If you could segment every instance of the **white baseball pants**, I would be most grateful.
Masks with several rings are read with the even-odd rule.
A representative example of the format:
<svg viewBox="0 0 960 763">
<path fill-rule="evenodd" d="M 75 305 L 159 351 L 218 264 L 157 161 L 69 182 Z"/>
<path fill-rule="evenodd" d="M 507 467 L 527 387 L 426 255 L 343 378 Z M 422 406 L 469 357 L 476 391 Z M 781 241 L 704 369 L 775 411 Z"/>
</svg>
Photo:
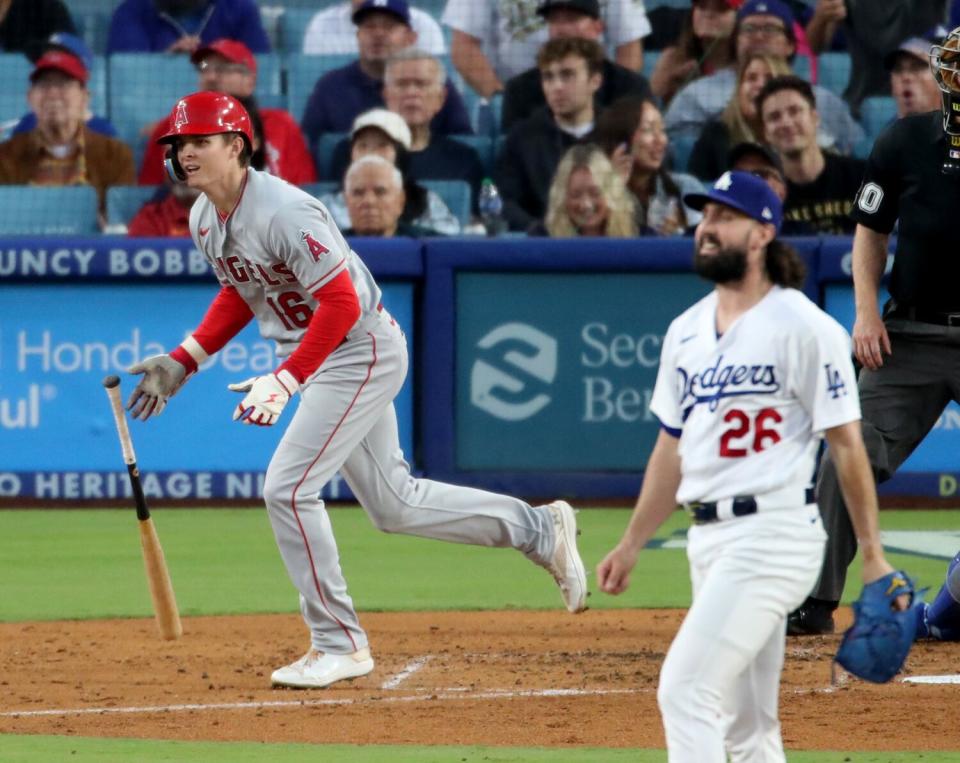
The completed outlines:
<svg viewBox="0 0 960 763">
<path fill-rule="evenodd" d="M 778 692 L 784 657 L 786 616 L 807 597 L 818 577 L 826 540 L 816 504 L 791 509 L 763 512 L 727 521 L 691 527 L 688 536 L 688 551 L 693 589 L 693 603 L 672 644 L 661 669 L 658 699 L 663 719 L 670 763 L 726 763 L 728 752 L 732 763 L 785 763 L 778 713 Z"/>
<path fill-rule="evenodd" d="M 329 518 L 318 492 L 339 470 L 378 530 L 483 546 L 514 547 L 539 564 L 547 560 L 555 544 L 552 520 L 545 507 L 533 507 L 515 498 L 413 477 L 400 449 L 393 401 L 406 376 L 408 361 L 405 336 L 386 310 L 366 319 L 328 359 L 302 389 L 300 404 L 268 467 L 263 493 L 270 521 L 289 576 L 300 593 L 301 612 L 311 632 L 312 647 L 331 654 L 347 654 L 369 645 L 346 587 Z"/>
</svg>

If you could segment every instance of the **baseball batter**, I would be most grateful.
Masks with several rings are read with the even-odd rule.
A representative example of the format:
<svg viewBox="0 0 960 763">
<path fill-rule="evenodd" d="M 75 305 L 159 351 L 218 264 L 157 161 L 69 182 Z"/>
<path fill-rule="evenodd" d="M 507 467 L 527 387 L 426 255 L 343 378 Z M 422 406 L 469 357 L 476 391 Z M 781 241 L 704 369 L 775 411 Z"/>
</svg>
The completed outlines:
<svg viewBox="0 0 960 763">
<path fill-rule="evenodd" d="M 272 527 L 290 578 L 300 593 L 301 611 L 311 633 L 311 648 L 301 659 L 272 673 L 274 685 L 316 688 L 371 672 L 374 662 L 343 577 L 328 516 L 318 493 L 338 469 L 378 529 L 476 545 L 513 547 L 552 573 L 571 613 L 585 609 L 585 572 L 576 547 L 576 524 L 573 509 L 562 501 L 536 508 L 514 498 L 412 477 L 399 445 L 393 400 L 404 380 L 408 361 L 404 333 L 380 303 L 380 289 L 359 257 L 349 247 L 323 204 L 294 186 L 248 167 L 251 143 L 250 117 L 237 101 L 224 94 L 203 91 L 181 99 L 170 114 L 170 131 L 159 139 L 169 146 L 167 164 L 177 179 L 202 192 L 190 215 L 191 235 L 216 272 L 221 288 L 197 330 L 170 354 L 150 357 L 129 370 L 143 375 L 127 406 L 143 421 L 161 412 L 169 399 L 208 356 L 216 353 L 254 317 L 264 337 L 275 340 L 282 362 L 273 372 L 229 386 L 243 395 L 233 414 L 234 421 L 261 426 L 273 426 L 292 397 L 299 392 L 301 401 L 266 471 L 264 497 Z"/>
<path fill-rule="evenodd" d="M 860 412 L 850 354 L 850 340 L 842 328 L 796 289 L 803 280 L 803 263 L 792 249 L 775 240 L 782 218 L 781 202 L 765 181 L 745 172 L 727 172 L 707 194 L 687 195 L 684 201 L 705 214 L 695 233 L 695 271 L 715 283 L 715 290 L 672 322 L 665 338 L 651 409 L 662 423 L 633 516 L 621 541 L 598 566 L 598 582 L 603 591 L 617 595 L 626 589 L 639 552 L 679 502 L 691 513 L 693 524 L 687 539 L 694 601 L 662 665 L 658 695 L 671 763 L 720 763 L 724 761 L 771 763 L 785 760 L 778 717 L 778 686 L 783 663 L 786 615 L 803 600 L 816 581 L 826 539 L 811 485 L 820 436 L 825 434 L 837 463 L 863 555 L 864 581 L 869 582 L 891 570 L 882 553 L 878 529 L 876 494 L 859 429 Z"/>
</svg>

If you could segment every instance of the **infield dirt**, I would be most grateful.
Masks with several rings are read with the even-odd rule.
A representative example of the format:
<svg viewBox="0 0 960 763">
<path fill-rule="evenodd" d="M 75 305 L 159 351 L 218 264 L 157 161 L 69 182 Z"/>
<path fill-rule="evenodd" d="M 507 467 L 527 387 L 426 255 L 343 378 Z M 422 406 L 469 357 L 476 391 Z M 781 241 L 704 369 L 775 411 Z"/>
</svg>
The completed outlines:
<svg viewBox="0 0 960 763">
<path fill-rule="evenodd" d="M 378 665 L 372 675 L 322 691 L 274 690 L 268 685 L 271 670 L 300 656 L 309 643 L 301 619 L 295 615 L 184 618 L 184 638 L 173 643 L 159 640 L 153 620 L 70 621 L 0 624 L 0 732 L 196 740 L 381 744 L 460 744 L 534 746 L 664 747 L 655 695 L 661 661 L 684 613 L 676 610 L 607 610 L 573 616 L 555 611 L 441 612 L 361 615 Z M 849 677 L 831 686 L 831 662 L 839 636 L 789 639 L 781 692 L 781 716 L 786 746 L 797 749 L 870 750 L 960 750 L 960 728 L 954 715 L 960 686 L 903 684 L 903 675 L 955 674 L 960 664 L 960 644 L 920 643 L 913 649 L 901 678 L 879 687 Z M 845 610 L 839 624 L 850 622 Z"/>
</svg>

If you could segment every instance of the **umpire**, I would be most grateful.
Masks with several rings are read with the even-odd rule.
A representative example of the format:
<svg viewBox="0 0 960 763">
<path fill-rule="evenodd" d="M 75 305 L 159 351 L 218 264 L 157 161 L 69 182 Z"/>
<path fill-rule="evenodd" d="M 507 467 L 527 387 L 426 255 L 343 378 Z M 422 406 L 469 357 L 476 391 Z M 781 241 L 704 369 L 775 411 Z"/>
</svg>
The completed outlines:
<svg viewBox="0 0 960 763">
<path fill-rule="evenodd" d="M 875 141 L 851 214 L 857 225 L 853 245 L 853 272 L 856 312 L 853 334 L 854 354 L 863 367 L 859 380 L 864 439 L 877 482 L 887 481 L 932 428 L 950 400 L 960 400 L 960 267 L 956 222 L 960 206 L 960 26 L 939 45 L 932 45 L 929 62 L 942 92 L 942 110 L 906 117 L 888 126 Z M 788 634 L 801 635 L 831 633 L 834 629 L 833 616 L 844 587 L 847 568 L 857 552 L 857 542 L 846 511 L 832 460 L 823 458 L 818 483 L 818 500 L 829 537 L 820 578 L 809 599 L 788 618 Z M 889 287 L 890 298 L 880 315 L 877 296 L 887 259 L 889 237 L 899 217 L 899 231 Z"/>
</svg>

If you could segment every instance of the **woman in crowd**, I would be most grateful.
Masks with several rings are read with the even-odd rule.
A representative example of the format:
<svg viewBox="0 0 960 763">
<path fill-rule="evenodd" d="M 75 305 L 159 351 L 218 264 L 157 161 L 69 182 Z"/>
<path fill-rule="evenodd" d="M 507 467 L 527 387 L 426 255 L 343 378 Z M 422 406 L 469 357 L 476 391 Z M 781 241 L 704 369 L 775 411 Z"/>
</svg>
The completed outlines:
<svg viewBox="0 0 960 763">
<path fill-rule="evenodd" d="M 692 8 L 687 12 L 679 35 L 673 44 L 664 49 L 650 77 L 651 90 L 666 105 L 680 88 L 692 80 L 710 74 L 729 65 L 732 61 L 733 52 L 729 40 L 736 22 L 736 10 L 742 0 L 693 0 Z"/>
<path fill-rule="evenodd" d="M 379 155 L 391 162 L 399 169 L 404 180 L 404 192 L 407 200 L 400 221 L 422 228 L 433 230 L 444 235 L 458 235 L 461 231 L 460 223 L 441 198 L 434 192 L 428 190 L 408 177 L 407 168 L 412 135 L 406 122 L 397 114 L 381 107 L 360 114 L 353 122 L 350 137 L 350 162 L 369 154 Z M 345 230 L 351 227 L 345 196 L 341 187 L 338 192 L 321 196 L 319 200 L 328 208 L 338 226 Z"/>
<path fill-rule="evenodd" d="M 791 74 L 790 66 L 785 60 L 761 54 L 754 54 L 747 57 L 739 69 L 736 88 L 729 102 L 718 118 L 706 124 L 692 150 L 688 166 L 690 173 L 705 181 L 711 182 L 728 169 L 727 160 L 730 148 L 740 143 L 761 143 L 763 135 L 760 117 L 756 107 L 755 99 L 766 82 L 776 76 Z"/>
<path fill-rule="evenodd" d="M 703 185 L 691 175 L 667 171 L 666 162 L 669 143 L 660 109 L 650 100 L 631 96 L 619 99 L 604 111 L 599 117 L 593 139 L 610 158 L 636 202 L 637 222 L 641 235 L 682 235 L 698 224 L 701 214 L 683 204 L 682 199 L 685 194 L 703 192 Z"/>
<path fill-rule="evenodd" d="M 530 232 L 534 235 L 547 235 L 557 238 L 583 236 L 610 237 L 633 237 L 638 235 L 634 203 L 622 179 L 601 149 L 593 144 L 578 144 L 568 150 L 558 166 L 549 191 L 548 209 L 543 225 Z"/>
</svg>

